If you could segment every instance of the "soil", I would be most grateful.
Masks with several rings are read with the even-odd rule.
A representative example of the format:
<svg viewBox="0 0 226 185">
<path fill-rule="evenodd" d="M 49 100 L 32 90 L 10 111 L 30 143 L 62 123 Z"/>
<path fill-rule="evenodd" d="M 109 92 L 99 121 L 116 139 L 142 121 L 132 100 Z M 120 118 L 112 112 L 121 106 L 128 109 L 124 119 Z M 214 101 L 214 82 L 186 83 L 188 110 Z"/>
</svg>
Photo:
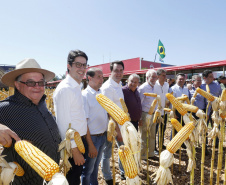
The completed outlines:
<svg viewBox="0 0 226 185">
<path fill-rule="evenodd" d="M 186 172 L 187 169 L 188 159 L 186 152 L 186 150 L 181 148 L 181 165 L 179 165 L 179 152 L 174 154 L 173 174 L 172 175 L 174 185 L 189 185 L 190 183 L 190 172 Z M 210 176 L 211 162 L 212 150 L 212 146 L 208 145 L 207 149 L 209 154 L 205 156 L 204 169 L 204 184 L 210 184 Z M 201 145 L 200 147 L 196 147 L 196 166 L 194 178 L 194 183 L 195 185 L 199 185 L 201 180 L 201 158 L 202 150 Z M 153 180 L 154 177 L 151 178 L 151 175 L 155 173 L 158 169 L 159 165 L 159 155 L 156 155 L 155 159 L 149 159 L 149 178 L 150 176 L 149 184 L 156 184 Z M 126 184 L 126 180 L 121 180 L 118 165 L 118 161 L 117 146 L 116 146 L 114 151 L 115 153 L 114 157 L 116 162 L 115 167 L 116 165 L 116 183 L 120 185 Z M 147 184 L 147 162 L 144 160 L 142 160 L 142 167 L 143 169 L 139 176 L 142 180 L 142 184 Z M 223 184 L 224 183 L 224 179 L 225 157 L 225 152 L 226 148 L 225 141 L 224 142 L 222 166 L 222 170 L 220 172 L 220 180 L 219 184 Z M 217 169 L 218 157 L 218 149 L 215 150 L 215 155 L 213 175 L 213 184 L 216 184 Z M 165 137 L 164 142 L 165 147 L 169 141 L 170 141 L 171 125 L 172 124 L 168 123 L 166 129 L 164 137 Z M 100 167 L 99 166 L 98 180 L 99 184 L 103 185 L 106 184 L 101 171 Z M 210 128 L 209 127 L 208 132 L 212 129 Z"/>
</svg>

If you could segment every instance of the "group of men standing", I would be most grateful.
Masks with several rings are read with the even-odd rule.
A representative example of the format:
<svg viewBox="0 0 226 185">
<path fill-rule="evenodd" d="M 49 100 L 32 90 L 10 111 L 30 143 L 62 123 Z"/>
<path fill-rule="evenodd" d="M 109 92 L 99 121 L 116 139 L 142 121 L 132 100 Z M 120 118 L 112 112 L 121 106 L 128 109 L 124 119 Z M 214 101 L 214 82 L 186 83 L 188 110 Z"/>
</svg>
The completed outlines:
<svg viewBox="0 0 226 185">
<path fill-rule="evenodd" d="M 54 77 L 54 73 L 41 68 L 37 62 L 33 59 L 26 59 L 18 63 L 15 70 L 6 74 L 2 78 L 2 82 L 9 86 L 15 87 L 15 94 L 6 99 L 0 103 L 0 143 L 5 147 L 3 152 L 6 156 L 8 162 L 17 161 L 25 170 L 25 175 L 22 177 L 15 177 L 13 184 L 23 185 L 27 184 L 38 185 L 42 185 L 42 179 L 15 151 L 13 146 L 15 142 L 24 139 L 31 142 L 58 163 L 59 159 L 58 145 L 64 138 L 70 122 L 72 128 L 79 132 L 85 147 L 85 154 L 83 155 L 78 149 L 74 140 L 71 140 L 72 156 L 69 160 L 72 166 L 66 177 L 70 185 L 76 185 L 80 184 L 80 180 L 83 185 L 94 185 L 98 184 L 98 169 L 100 162 L 103 175 L 107 184 L 113 184 L 112 174 L 110 168 L 110 162 L 112 143 L 107 141 L 106 136 L 109 119 L 109 115 L 99 104 L 96 99 L 96 95 L 101 93 L 106 96 L 121 108 L 120 98 L 124 99 L 127 106 L 131 118 L 131 122 L 137 130 L 140 129 L 142 141 L 142 146 L 141 155 L 142 159 L 147 159 L 147 155 L 152 158 L 157 154 L 156 143 L 155 139 L 157 127 L 151 119 L 150 127 L 148 153 L 146 149 L 146 117 L 154 98 L 145 95 L 142 93 L 155 93 L 161 96 L 161 108 L 166 107 L 166 93 L 173 91 L 175 98 L 185 94 L 190 97 L 196 88 L 200 86 L 201 77 L 194 76 L 194 81 L 193 88 L 191 92 L 185 87 L 185 75 L 181 73 L 177 75 L 176 83 L 169 91 L 169 85 L 166 81 L 166 71 L 162 69 L 154 70 L 148 70 L 146 74 L 146 82 L 139 87 L 138 86 L 140 78 L 136 73 L 129 76 L 127 84 L 122 88 L 121 81 L 123 77 L 124 65 L 122 61 L 115 61 L 110 64 L 111 75 L 107 81 L 103 84 L 103 73 L 101 69 L 97 68 L 89 68 L 86 73 L 88 58 L 86 54 L 79 50 L 73 50 L 69 52 L 67 60 L 67 67 L 68 73 L 65 79 L 59 84 L 54 92 L 53 98 L 56 117 L 56 121 L 46 107 L 44 91 L 45 83 Z M 216 86 L 211 79 L 211 73 L 205 74 L 204 72 L 203 78 L 209 86 L 212 94 L 218 97 L 221 92 L 217 92 Z M 123 140 L 120 130 L 120 125 L 116 124 L 116 130 L 117 134 L 116 139 L 118 147 L 123 144 Z M 204 98 L 198 96 L 196 100 L 195 105 L 204 109 Z M 82 91 L 82 80 L 85 74 L 88 81 L 88 86 Z M 119 167 L 121 179 L 125 180 L 124 170 L 119 159 Z M 166 123 L 166 117 L 162 109 L 161 115 Z"/>
</svg>

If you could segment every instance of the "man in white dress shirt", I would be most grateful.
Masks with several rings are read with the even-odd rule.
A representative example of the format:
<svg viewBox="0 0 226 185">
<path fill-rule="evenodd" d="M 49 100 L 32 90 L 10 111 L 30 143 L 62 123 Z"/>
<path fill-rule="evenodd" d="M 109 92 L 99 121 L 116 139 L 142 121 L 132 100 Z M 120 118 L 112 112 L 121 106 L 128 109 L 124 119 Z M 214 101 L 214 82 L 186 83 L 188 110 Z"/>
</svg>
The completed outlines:
<svg viewBox="0 0 226 185">
<path fill-rule="evenodd" d="M 68 73 L 65 79 L 59 84 L 54 92 L 53 99 L 54 103 L 54 107 L 56 115 L 56 120 L 60 133 L 62 140 L 65 138 L 65 135 L 70 122 L 71 124 L 71 128 L 77 130 L 82 138 L 90 139 L 91 140 L 90 136 L 87 131 L 87 124 L 83 101 L 82 99 L 81 88 L 82 83 L 81 83 L 86 71 L 88 58 L 86 54 L 79 50 L 73 50 L 69 52 L 67 61 L 67 65 Z M 66 177 L 70 185 L 80 185 L 80 178 L 85 160 L 83 154 L 80 153 L 74 140 L 71 140 L 72 154 L 73 158 L 68 158 L 72 166 L 71 170 L 68 173 Z M 92 152 L 92 155 L 96 155 L 95 146 Z"/>
<path fill-rule="evenodd" d="M 122 108 L 120 101 L 120 97 L 124 99 L 124 97 L 121 84 L 121 80 L 123 76 L 124 66 L 123 62 L 121 61 L 115 61 L 110 64 L 111 75 L 107 81 L 105 82 L 101 88 L 102 93 L 110 99 L 121 108 Z M 102 170 L 105 180 L 108 185 L 112 185 L 113 183 L 112 174 L 110 168 L 110 163 L 111 151 L 112 143 L 107 141 L 105 146 L 101 164 Z M 118 147 L 123 144 L 123 142 L 119 126 L 117 123 L 116 126 L 117 135 L 116 139 Z M 120 161 L 119 159 L 119 168 L 122 180 L 125 180 L 124 171 L 124 170 Z"/>
<path fill-rule="evenodd" d="M 161 97 L 161 104 L 162 108 L 161 115 L 163 117 L 164 121 L 164 125 L 161 126 L 161 131 L 163 134 L 162 139 L 162 148 L 165 149 L 165 146 L 163 145 L 164 141 L 164 134 L 166 127 L 167 115 L 164 116 L 164 112 L 163 108 L 167 107 L 166 106 L 166 101 L 167 99 L 165 95 L 168 93 L 169 89 L 169 85 L 166 81 L 166 70 L 162 69 L 158 69 L 157 72 L 158 80 L 157 80 L 154 88 L 154 92 Z M 157 124 L 156 127 L 156 133 L 158 132 L 158 128 L 159 124 Z M 159 144 L 159 139 L 158 142 L 158 147 L 160 147 Z M 162 130 L 163 128 L 163 132 Z"/>
<path fill-rule="evenodd" d="M 106 140 L 106 133 L 108 125 L 108 118 L 107 113 L 103 107 L 97 102 L 96 97 L 97 94 L 101 93 L 100 87 L 102 86 L 103 82 L 103 73 L 101 69 L 97 68 L 90 68 L 87 72 L 86 77 L 87 75 L 88 84 L 87 88 L 82 92 L 83 99 L 87 122 L 91 137 L 92 140 L 90 146 L 88 146 L 87 142 L 84 143 L 85 147 L 85 157 L 86 161 L 83 167 L 83 170 L 81 178 L 82 185 L 97 185 L 98 183 L 97 176 L 98 178 L 98 170 Z M 96 153 L 90 153 L 90 147 L 94 147 L 96 149 Z"/>
<path fill-rule="evenodd" d="M 141 129 L 141 137 L 142 141 L 141 158 L 143 159 L 147 159 L 147 142 L 146 144 L 147 139 L 146 134 L 147 130 L 146 121 L 146 117 L 153 101 L 156 98 L 148 96 L 144 96 L 143 92 L 144 93 L 154 93 L 154 88 L 157 78 L 157 74 L 155 70 L 154 70 L 151 69 L 147 71 L 146 76 L 146 82 L 139 87 L 138 90 L 140 96 L 142 108 L 142 125 L 139 125 Z M 153 124 L 153 117 L 152 117 L 149 129 L 149 134 L 148 149 L 149 147 L 148 157 L 154 157 L 155 153 L 154 154 L 155 144 L 155 138 L 156 124 Z"/>
</svg>

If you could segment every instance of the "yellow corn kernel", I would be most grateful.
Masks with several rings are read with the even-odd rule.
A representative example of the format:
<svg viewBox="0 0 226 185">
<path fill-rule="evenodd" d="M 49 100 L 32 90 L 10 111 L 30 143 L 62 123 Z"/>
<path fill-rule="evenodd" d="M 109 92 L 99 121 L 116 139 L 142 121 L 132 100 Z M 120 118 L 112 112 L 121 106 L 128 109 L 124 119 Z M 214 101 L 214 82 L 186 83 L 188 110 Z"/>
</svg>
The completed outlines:
<svg viewBox="0 0 226 185">
<path fill-rule="evenodd" d="M 174 108 L 176 108 L 179 113 L 183 116 L 187 113 L 186 109 L 183 107 L 181 102 L 178 102 L 180 101 L 176 99 L 171 93 L 167 93 L 166 96 L 169 101 L 170 101 Z"/>
<path fill-rule="evenodd" d="M 155 93 L 142 93 L 146 96 L 157 97 L 157 94 Z"/>
<path fill-rule="evenodd" d="M 226 89 L 223 89 L 222 92 L 221 97 L 221 101 L 225 101 L 226 99 Z"/>
<path fill-rule="evenodd" d="M 196 113 L 199 109 L 198 107 L 193 105 L 182 103 L 183 107 L 188 111 Z"/>
<path fill-rule="evenodd" d="M 210 89 L 208 84 L 206 84 L 206 92 L 209 93 L 210 93 Z"/>
<path fill-rule="evenodd" d="M 155 109 L 157 103 L 157 99 L 154 99 L 149 110 L 148 114 L 152 115 Z"/>
<path fill-rule="evenodd" d="M 162 116 L 161 115 L 159 111 L 155 111 L 154 118 L 153 119 L 153 123 L 156 123 L 158 117 Z"/>
<path fill-rule="evenodd" d="M 116 125 L 114 121 L 111 119 L 110 118 L 108 125 L 107 136 L 107 140 L 110 142 L 112 142 L 115 132 Z"/>
<path fill-rule="evenodd" d="M 214 102 L 215 97 L 203 90 L 199 88 L 196 89 L 197 92 L 208 100 L 212 102 L 213 100 Z"/>
<path fill-rule="evenodd" d="M 173 118 L 171 119 L 171 123 L 178 133 L 183 127 L 177 119 Z"/>
<path fill-rule="evenodd" d="M 189 122 L 191 123 L 186 124 L 176 135 L 167 145 L 167 149 L 170 153 L 174 153 L 180 148 L 183 143 L 189 136 L 192 132 L 195 127 L 193 124 L 193 122 Z"/>
<path fill-rule="evenodd" d="M 136 177 L 138 173 L 138 170 L 134 159 L 130 149 L 126 146 L 125 145 L 121 145 L 119 149 L 118 150 L 119 157 L 123 166 L 123 168 L 125 172 L 125 174 L 127 177 L 132 179 Z"/>
<path fill-rule="evenodd" d="M 126 105 L 124 100 L 121 98 L 120 97 L 120 102 L 122 106 L 124 112 L 127 113 L 128 113 L 128 109 Z"/>
<path fill-rule="evenodd" d="M 74 133 L 74 140 L 76 144 L 79 151 L 84 154 L 85 152 L 85 148 L 82 140 L 80 135 L 76 130 Z"/>
<path fill-rule="evenodd" d="M 12 162 L 15 163 L 17 166 L 14 171 L 14 173 L 18 176 L 23 176 L 25 172 L 24 171 L 22 167 L 16 162 Z"/>
<path fill-rule="evenodd" d="M 18 154 L 37 172 L 41 177 L 47 181 L 50 181 L 55 173 L 59 172 L 59 167 L 57 163 L 52 159 L 36 147 L 30 143 L 24 140 L 20 141 L 17 141 L 15 144 L 15 149 Z"/>
<path fill-rule="evenodd" d="M 119 107 L 108 98 L 102 94 L 98 94 L 97 96 L 96 94 L 96 98 L 99 103 L 110 115 L 118 124 L 123 125 L 125 122 L 130 120 L 127 114 Z"/>
</svg>

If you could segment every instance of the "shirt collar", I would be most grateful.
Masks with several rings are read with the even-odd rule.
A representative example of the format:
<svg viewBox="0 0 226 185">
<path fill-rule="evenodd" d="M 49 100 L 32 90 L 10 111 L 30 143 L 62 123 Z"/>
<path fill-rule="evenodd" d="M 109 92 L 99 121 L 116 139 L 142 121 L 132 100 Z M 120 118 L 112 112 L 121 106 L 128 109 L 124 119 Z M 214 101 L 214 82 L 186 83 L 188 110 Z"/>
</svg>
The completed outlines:
<svg viewBox="0 0 226 185">
<path fill-rule="evenodd" d="M 111 84 L 115 87 L 121 87 L 121 83 L 123 83 L 121 81 L 118 83 L 114 81 L 110 76 L 109 79 L 109 80 Z"/>
<path fill-rule="evenodd" d="M 70 75 L 71 74 L 67 74 L 66 79 L 72 87 L 77 87 L 78 85 L 81 89 L 82 86 L 82 83 L 78 84 L 76 80 L 73 79 Z"/>
<path fill-rule="evenodd" d="M 97 91 L 93 89 L 93 88 L 88 85 L 87 88 L 87 90 L 93 94 L 96 94 L 101 91 L 99 90 Z"/>
<path fill-rule="evenodd" d="M 176 87 L 184 89 L 183 88 L 186 86 L 181 87 L 177 84 L 175 84 Z"/>
</svg>

